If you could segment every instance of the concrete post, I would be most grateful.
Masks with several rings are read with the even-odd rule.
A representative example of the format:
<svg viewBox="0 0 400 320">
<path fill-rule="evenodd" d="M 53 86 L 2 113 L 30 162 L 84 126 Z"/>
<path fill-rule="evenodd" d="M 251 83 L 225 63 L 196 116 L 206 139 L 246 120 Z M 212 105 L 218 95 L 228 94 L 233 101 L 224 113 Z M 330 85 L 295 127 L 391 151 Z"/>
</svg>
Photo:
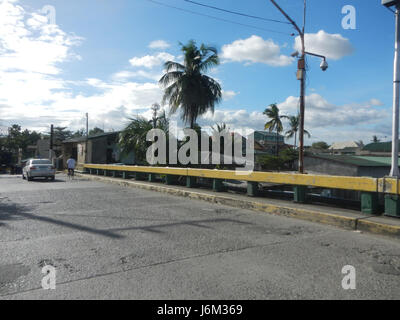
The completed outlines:
<svg viewBox="0 0 400 320">
<path fill-rule="evenodd" d="M 400 218 L 400 199 L 399 195 L 386 194 L 385 197 L 385 211 L 384 215 L 387 216 L 393 217 Z"/>
<path fill-rule="evenodd" d="M 186 178 L 186 187 L 191 188 L 195 188 L 196 186 L 196 177 L 192 177 L 188 176 Z"/>
<path fill-rule="evenodd" d="M 222 192 L 224 188 L 223 184 L 223 180 L 219 179 L 213 179 L 213 191 L 218 192 Z"/>
<path fill-rule="evenodd" d="M 306 203 L 307 201 L 307 187 L 305 186 L 294 186 L 294 202 L 299 203 Z"/>
<path fill-rule="evenodd" d="M 378 193 L 370 192 L 362 192 L 361 195 L 361 211 L 366 214 L 373 215 L 379 214 L 379 198 Z"/>
<path fill-rule="evenodd" d="M 259 195 L 259 186 L 258 182 L 254 182 L 248 181 L 247 184 L 247 195 L 251 197 L 255 197 Z"/>
</svg>

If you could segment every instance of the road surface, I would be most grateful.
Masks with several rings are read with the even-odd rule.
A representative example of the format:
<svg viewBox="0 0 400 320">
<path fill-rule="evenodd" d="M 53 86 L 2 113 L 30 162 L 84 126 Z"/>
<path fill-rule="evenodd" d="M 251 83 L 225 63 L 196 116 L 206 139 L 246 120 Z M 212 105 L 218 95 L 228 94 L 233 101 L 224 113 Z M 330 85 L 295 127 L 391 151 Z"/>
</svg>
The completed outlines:
<svg viewBox="0 0 400 320">
<path fill-rule="evenodd" d="M 27 182 L 16 176 L 0 176 L 0 299 L 400 299 L 400 240 L 347 231 L 304 221 L 260 213 L 133 188 L 127 188 L 86 180 L 82 177 L 70 182 L 60 174 L 55 182 L 37 181 Z M 55 290 L 42 289 L 42 268 L 48 265 L 55 267 Z M 348 264 L 355 269 L 355 289 L 344 290 L 342 268 Z"/>
</svg>

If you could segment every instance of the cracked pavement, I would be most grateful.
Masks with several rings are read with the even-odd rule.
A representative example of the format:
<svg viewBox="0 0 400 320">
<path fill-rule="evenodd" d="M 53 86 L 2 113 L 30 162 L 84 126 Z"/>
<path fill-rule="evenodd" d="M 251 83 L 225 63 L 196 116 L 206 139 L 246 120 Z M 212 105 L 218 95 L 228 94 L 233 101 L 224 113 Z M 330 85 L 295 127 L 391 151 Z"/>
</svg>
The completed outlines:
<svg viewBox="0 0 400 320">
<path fill-rule="evenodd" d="M 140 189 L 122 187 L 78 178 L 69 182 L 64 175 L 58 175 L 55 182 L 34 181 L 29 183 L 16 176 L 0 176 L 0 299 L 303 299 L 400 299 L 400 242 L 394 239 L 342 230 L 319 224 L 198 201 Z M 42 269 L 46 264 L 56 267 L 56 290 L 42 290 Z M 341 271 L 346 264 L 356 268 L 356 290 L 344 290 L 341 285 L 344 276 Z"/>
</svg>

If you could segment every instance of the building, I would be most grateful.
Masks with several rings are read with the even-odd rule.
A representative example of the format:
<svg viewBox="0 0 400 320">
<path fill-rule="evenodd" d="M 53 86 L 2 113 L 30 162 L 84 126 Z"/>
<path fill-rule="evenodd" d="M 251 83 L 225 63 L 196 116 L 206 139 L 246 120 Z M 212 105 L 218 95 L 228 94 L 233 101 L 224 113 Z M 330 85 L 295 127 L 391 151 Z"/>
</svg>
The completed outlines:
<svg viewBox="0 0 400 320">
<path fill-rule="evenodd" d="M 108 132 L 90 136 L 86 140 L 86 137 L 82 137 L 70 139 L 63 141 L 62 145 L 63 163 L 66 168 L 66 162 L 70 156 L 71 157 L 77 160 L 77 168 L 81 169 L 84 163 L 109 164 L 117 163 L 128 164 L 130 165 L 135 164 L 135 159 L 133 151 L 126 155 L 122 153 L 118 145 L 119 135 L 120 132 Z"/>
<path fill-rule="evenodd" d="M 363 147 L 363 146 L 362 142 L 352 141 L 349 141 L 345 142 L 336 142 L 332 144 L 329 148 L 329 153 L 337 155 L 355 155 L 360 153 Z"/>
<path fill-rule="evenodd" d="M 284 140 L 284 136 L 281 135 L 273 132 L 265 131 L 254 131 L 255 151 L 256 153 L 265 154 L 275 155 L 277 152 L 276 148 L 278 147 L 279 149 L 280 150 L 286 146 Z"/>
<path fill-rule="evenodd" d="M 382 156 L 391 156 L 392 148 L 392 143 L 390 140 L 389 142 L 385 142 L 371 143 L 363 147 L 363 148 L 360 153 L 361 155 Z M 400 141 L 399 143 L 399 148 L 400 146 Z"/>
<path fill-rule="evenodd" d="M 337 155 L 315 154 L 313 155 L 306 155 L 304 159 L 304 164 L 306 171 L 318 174 L 345 176 L 363 176 L 379 178 L 389 175 L 391 167 L 391 157 L 364 156 L 356 155 Z"/>
</svg>

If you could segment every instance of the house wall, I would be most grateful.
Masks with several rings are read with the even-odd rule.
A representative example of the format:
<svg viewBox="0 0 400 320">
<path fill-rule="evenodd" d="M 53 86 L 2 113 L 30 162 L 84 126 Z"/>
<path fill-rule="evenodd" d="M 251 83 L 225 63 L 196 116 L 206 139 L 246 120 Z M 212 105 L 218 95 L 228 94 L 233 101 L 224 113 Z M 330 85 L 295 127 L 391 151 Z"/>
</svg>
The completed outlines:
<svg viewBox="0 0 400 320">
<path fill-rule="evenodd" d="M 358 170 L 358 176 L 364 176 L 376 178 L 381 178 L 385 176 L 388 176 L 390 172 L 390 167 L 386 166 L 388 167 L 359 167 Z"/>
<path fill-rule="evenodd" d="M 322 174 L 342 176 L 358 176 L 357 166 L 341 163 L 324 159 L 305 156 L 304 161 L 304 165 L 305 169 L 311 171 Z"/>
<path fill-rule="evenodd" d="M 107 137 L 100 137 L 102 138 L 94 139 L 90 139 L 88 142 L 88 161 L 91 163 L 102 164 L 106 164 L 107 162 Z"/>
</svg>

